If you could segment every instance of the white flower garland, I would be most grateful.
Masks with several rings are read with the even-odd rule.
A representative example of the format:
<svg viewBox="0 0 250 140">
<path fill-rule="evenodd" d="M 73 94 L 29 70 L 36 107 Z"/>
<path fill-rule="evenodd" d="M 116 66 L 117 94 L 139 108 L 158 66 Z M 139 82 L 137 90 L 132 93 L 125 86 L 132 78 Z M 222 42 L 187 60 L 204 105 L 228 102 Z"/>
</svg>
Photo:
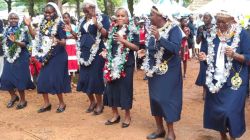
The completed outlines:
<svg viewBox="0 0 250 140">
<path fill-rule="evenodd" d="M 44 57 L 49 53 L 52 48 L 52 47 L 54 44 L 54 38 L 57 33 L 57 29 L 60 22 L 60 18 L 56 18 L 58 19 L 55 19 L 54 24 L 51 29 L 51 31 L 47 30 L 46 29 L 45 34 L 44 36 L 41 32 L 41 28 L 39 31 L 36 35 L 34 41 L 32 41 L 32 56 L 35 56 L 39 58 Z M 46 21 L 47 20 L 43 19 L 41 25 L 45 23 Z"/>
<path fill-rule="evenodd" d="M 126 57 L 129 52 L 130 49 L 128 48 L 124 48 L 124 45 L 120 42 L 116 42 L 119 44 L 117 50 L 116 55 L 115 53 L 114 57 L 113 57 L 111 52 L 107 54 L 107 58 L 111 59 L 111 61 L 107 61 L 105 64 L 107 68 L 107 70 L 104 70 L 104 74 L 108 73 L 108 70 L 110 70 L 109 77 L 110 75 L 111 80 L 119 79 L 121 76 L 121 70 L 125 70 L 120 68 L 123 67 L 123 66 L 127 61 Z M 123 26 L 118 32 L 119 35 L 123 37 L 125 34 L 126 36 L 127 26 Z M 106 46 L 107 51 L 108 50 L 112 50 L 112 47 L 111 42 L 108 42 L 109 45 Z M 122 50 L 123 48 L 126 50 Z M 112 36 L 110 37 L 113 37 L 113 33 Z M 110 41 L 112 41 L 111 39 Z"/>
<path fill-rule="evenodd" d="M 208 67 L 206 73 L 206 84 L 208 88 L 211 93 L 217 93 L 222 87 L 227 80 L 228 76 L 229 78 L 231 67 L 232 69 L 232 62 L 233 58 L 227 57 L 227 61 L 225 65 L 225 67 L 224 78 L 218 81 L 214 84 L 213 81 L 215 80 L 214 75 L 215 72 L 216 74 L 217 69 L 214 68 L 214 57 L 215 53 L 214 50 L 215 44 L 214 46 L 213 40 L 216 38 L 217 28 L 214 26 L 211 31 L 211 36 L 207 38 L 208 45 L 207 60 Z M 239 45 L 240 39 L 240 34 L 242 30 L 242 27 L 238 25 L 239 26 L 235 26 L 235 32 L 233 40 L 231 47 L 232 46 L 234 53 Z"/>
<path fill-rule="evenodd" d="M 150 68 L 149 59 L 150 61 L 149 57 L 149 53 L 147 49 L 146 55 L 143 62 L 142 67 L 142 68 L 145 72 L 147 77 L 153 77 L 154 72 L 155 73 L 159 75 L 166 74 L 162 72 L 159 69 L 160 66 L 162 62 L 162 59 L 164 52 L 165 49 L 162 47 L 161 46 L 160 50 L 157 51 L 154 55 L 155 60 L 156 64 Z M 175 26 L 174 24 L 170 23 L 165 30 L 160 32 L 161 36 L 161 37 L 168 38 L 169 34 L 168 34 L 171 29 Z M 148 35 L 147 34 L 146 46 L 148 46 L 149 39 L 153 36 Z"/>
<path fill-rule="evenodd" d="M 80 20 L 78 28 L 79 31 L 78 32 L 77 49 L 77 54 L 78 62 L 82 65 L 88 66 L 91 65 L 92 61 L 95 59 L 96 53 L 97 53 L 99 49 L 99 45 L 101 41 L 101 32 L 99 31 L 97 31 L 97 34 L 95 39 L 96 39 L 95 43 L 93 44 L 90 50 L 90 55 L 88 60 L 84 60 L 84 58 L 81 58 L 81 52 L 82 54 L 80 46 L 81 44 L 80 39 L 81 41 L 81 31 L 80 33 L 81 26 L 83 22 L 85 19 L 85 17 L 84 17 Z M 97 16 L 97 22 L 99 26 L 103 26 L 102 23 L 102 16 L 103 15 L 99 14 Z"/>
<path fill-rule="evenodd" d="M 13 56 L 12 58 L 10 55 L 8 49 L 9 48 L 6 44 L 7 40 L 8 37 L 4 37 L 3 42 L 3 46 L 4 56 L 5 56 L 7 61 L 10 63 L 14 63 L 14 61 L 18 58 L 20 53 L 21 53 L 21 47 L 17 46 L 17 49 L 14 55 Z M 20 38 L 15 39 L 18 41 L 16 42 L 21 42 L 25 37 L 25 33 L 26 31 L 27 33 L 28 29 L 26 26 L 23 28 L 20 27 L 20 25 L 18 25 L 18 28 L 21 28 L 20 31 L 21 29 L 21 33 Z M 9 29 L 7 28 L 6 32 L 8 32 L 7 30 Z"/>
</svg>

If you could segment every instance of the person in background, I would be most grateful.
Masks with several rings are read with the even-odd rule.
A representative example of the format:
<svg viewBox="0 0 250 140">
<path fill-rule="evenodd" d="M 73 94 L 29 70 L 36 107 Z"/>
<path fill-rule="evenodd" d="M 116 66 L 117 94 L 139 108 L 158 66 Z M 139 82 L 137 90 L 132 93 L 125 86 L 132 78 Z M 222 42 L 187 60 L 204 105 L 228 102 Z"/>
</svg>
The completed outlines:
<svg viewBox="0 0 250 140">
<path fill-rule="evenodd" d="M 188 41 L 190 33 L 190 28 L 189 30 L 187 19 L 186 17 L 182 17 L 180 20 L 180 24 L 181 28 L 185 35 L 182 39 L 180 53 L 182 59 L 183 67 L 183 77 L 185 80 L 186 76 L 187 66 L 187 61 L 190 57 L 189 52 Z"/>
<path fill-rule="evenodd" d="M 188 38 L 188 37 L 190 33 L 190 29 L 187 27 L 185 27 L 182 29 L 185 34 L 186 35 L 182 38 L 181 47 L 181 51 L 180 49 L 181 55 L 181 56 L 183 64 L 183 77 L 184 79 L 186 78 L 187 64 L 187 60 L 189 59 L 189 55 L 188 40 L 187 42 Z"/>
<path fill-rule="evenodd" d="M 206 51 L 207 40 L 205 39 L 210 36 L 210 32 L 213 26 L 212 21 L 213 18 L 212 18 L 211 14 L 207 13 L 205 13 L 203 17 L 204 25 L 202 25 L 198 28 L 197 32 L 196 41 L 197 44 L 201 44 L 200 52 L 204 52 L 205 49 Z M 205 81 L 206 75 L 206 62 L 202 61 L 200 61 L 200 68 L 198 76 L 195 83 L 196 85 L 204 87 L 203 88 L 203 99 L 205 98 L 206 90 L 205 84 L 206 80 Z"/>
<path fill-rule="evenodd" d="M 139 45 L 139 49 L 145 49 L 145 43 L 146 35 L 145 22 L 142 18 L 139 22 L 139 27 L 140 25 L 139 32 L 139 37 L 140 41 L 139 39 L 140 44 Z M 142 65 L 143 59 L 144 58 L 139 58 L 138 55 L 136 61 L 137 59 L 137 69 L 140 69 Z"/>
<path fill-rule="evenodd" d="M 68 13 L 64 13 L 63 16 L 63 20 L 65 25 L 64 26 L 64 30 L 66 33 L 67 38 L 66 41 L 66 51 L 68 55 L 68 72 L 71 78 L 71 87 L 76 87 L 76 84 L 74 84 L 74 80 L 76 73 L 77 72 L 79 68 L 76 54 L 77 48 L 76 49 L 77 45 L 76 40 L 77 40 L 77 36 L 76 31 L 77 33 L 77 27 L 73 24 L 71 24 L 70 14 Z"/>
<path fill-rule="evenodd" d="M 188 45 L 190 50 L 191 48 L 192 52 L 192 56 L 190 57 L 195 57 L 196 56 L 195 51 L 194 43 L 195 45 L 194 41 L 195 31 L 194 20 L 193 15 L 190 15 L 189 18 L 188 26 L 190 30 L 190 33 L 188 39 Z"/>
</svg>

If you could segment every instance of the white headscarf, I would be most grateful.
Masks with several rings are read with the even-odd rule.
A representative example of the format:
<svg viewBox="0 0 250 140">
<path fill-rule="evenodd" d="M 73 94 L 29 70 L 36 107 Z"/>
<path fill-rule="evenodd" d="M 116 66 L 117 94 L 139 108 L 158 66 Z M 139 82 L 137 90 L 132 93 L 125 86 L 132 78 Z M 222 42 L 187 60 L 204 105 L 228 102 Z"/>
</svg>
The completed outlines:
<svg viewBox="0 0 250 140">
<path fill-rule="evenodd" d="M 96 0 L 83 0 L 83 5 L 88 4 L 95 6 L 95 9 L 96 13 L 101 13 L 101 10 L 99 8 Z"/>
<path fill-rule="evenodd" d="M 154 6 L 156 9 L 157 7 L 158 11 L 157 12 L 163 17 L 172 21 L 173 21 L 173 17 L 171 12 L 169 11 L 171 11 L 170 8 L 171 7 L 167 7 L 161 4 L 156 4 L 154 5 L 153 4 L 152 11 Z"/>
<path fill-rule="evenodd" d="M 118 7 L 115 11 L 116 14 L 117 10 L 122 9 L 126 10 L 127 14 L 128 12 L 128 17 L 131 18 L 131 14 L 128 8 L 124 6 L 120 7 Z"/>
<path fill-rule="evenodd" d="M 49 4 L 48 2 L 46 6 L 49 5 L 55 8 L 57 14 L 60 19 L 62 19 L 62 15 L 59 8 L 56 3 L 52 2 L 49 2 Z"/>
<path fill-rule="evenodd" d="M 10 11 L 8 14 L 8 19 L 11 14 L 15 14 L 19 19 L 19 20 L 18 24 L 19 26 L 22 21 L 21 19 L 20 21 L 20 16 L 18 15 L 16 11 Z"/>
</svg>

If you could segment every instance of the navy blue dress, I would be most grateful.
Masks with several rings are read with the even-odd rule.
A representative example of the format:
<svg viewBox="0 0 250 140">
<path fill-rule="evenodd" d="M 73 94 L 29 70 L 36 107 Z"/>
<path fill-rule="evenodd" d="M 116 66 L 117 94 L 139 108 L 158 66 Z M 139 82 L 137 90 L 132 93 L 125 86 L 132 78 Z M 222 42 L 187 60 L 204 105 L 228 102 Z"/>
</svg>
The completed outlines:
<svg viewBox="0 0 250 140">
<path fill-rule="evenodd" d="M 1 77 L 0 86 L 1 90 L 7 90 L 7 91 L 16 89 L 19 90 L 34 89 L 35 87 L 32 81 L 31 80 L 29 65 L 29 56 L 30 56 L 27 48 L 25 47 L 22 48 L 18 58 L 12 63 L 9 63 L 6 59 L 5 57 L 4 61 L 4 65 L 3 72 Z M 21 42 L 23 42 L 27 45 L 28 45 L 29 41 L 27 32 L 26 32 L 24 40 Z M 7 39 L 7 46 L 10 46 L 14 43 Z M 7 33 L 7 35 L 10 35 L 10 33 Z M 17 30 L 12 30 L 14 31 L 13 33 Z"/>
<path fill-rule="evenodd" d="M 238 72 L 242 65 L 242 69 L 240 72 L 240 76 L 242 79 L 242 84 L 238 90 L 231 90 L 232 83 L 231 85 L 231 79 L 235 74 L 232 69 L 230 72 L 230 75 L 223 87 L 219 91 L 218 93 L 212 94 L 207 88 L 207 92 L 205 100 L 204 113 L 204 128 L 212 129 L 217 131 L 224 132 L 229 132 L 230 136 L 236 138 L 242 136 L 246 129 L 245 122 L 245 111 L 244 113 L 246 94 L 247 96 L 247 87 L 249 78 L 248 77 L 248 68 L 247 64 L 250 60 L 250 46 L 249 48 L 250 41 L 250 37 L 245 30 L 242 30 L 240 37 L 240 41 L 239 46 L 236 51 L 238 53 L 244 55 L 246 62 L 241 63 L 233 59 L 233 68 Z M 217 52 L 220 40 L 216 37 L 213 41 L 215 45 L 215 55 Z M 227 44 L 231 46 L 232 40 Z M 216 57 L 214 62 L 216 64 Z"/>
<path fill-rule="evenodd" d="M 91 65 L 88 66 L 82 65 L 80 67 L 79 77 L 77 87 L 77 91 L 79 91 L 83 92 L 87 94 L 103 94 L 104 90 L 103 71 L 104 64 L 104 60 L 100 55 L 99 57 L 99 53 L 101 53 L 102 49 L 105 48 L 104 44 L 103 39 L 102 39 L 99 45 L 99 49 Z M 85 20 L 80 27 L 79 31 L 81 32 L 80 44 L 81 58 L 84 58 L 84 60 L 88 60 L 90 55 L 90 50 L 92 46 L 95 42 L 95 40 L 97 33 L 98 28 L 94 25 L 89 25 L 88 30 L 87 32 L 83 27 L 86 22 L 86 20 Z M 105 15 L 102 15 L 103 21 L 102 19 L 103 28 L 105 28 L 107 32 L 108 31 L 110 26 L 109 17 Z"/>
<path fill-rule="evenodd" d="M 182 90 L 183 86 L 182 82 L 181 59 L 179 55 L 179 51 L 181 47 L 182 34 L 180 29 L 177 25 L 169 31 L 169 37 L 166 39 L 162 37 L 156 43 L 157 49 L 164 47 L 165 49 L 163 57 L 163 60 L 167 60 L 170 58 L 168 62 L 168 70 L 165 74 L 161 75 L 154 74 L 153 77 L 149 77 L 148 80 L 149 94 L 150 100 L 151 112 L 153 116 L 163 117 L 166 122 L 175 122 L 179 120 L 181 115 L 182 105 Z M 149 52 L 150 64 L 151 66 L 155 65 L 155 61 L 154 57 L 153 57 L 157 50 L 156 50 L 153 45 L 147 46 Z"/>
<path fill-rule="evenodd" d="M 37 90 L 39 94 L 47 93 L 54 94 L 68 93 L 71 92 L 70 82 L 70 78 L 68 74 L 68 57 L 65 48 L 65 46 L 61 46 L 57 45 L 58 46 L 55 46 L 52 52 L 52 56 L 51 58 L 46 65 L 42 67 L 37 80 Z M 63 30 L 62 25 L 62 21 L 58 26 L 58 28 L 56 36 L 57 39 L 66 39 L 66 32 Z"/>
<path fill-rule="evenodd" d="M 103 99 L 104 100 L 104 104 L 105 106 L 114 107 L 121 107 L 121 109 L 125 109 L 127 110 L 132 108 L 133 94 L 133 78 L 135 62 L 134 51 L 130 50 L 128 55 L 128 59 L 125 65 L 125 70 L 126 76 L 123 78 L 118 79 L 107 83 L 106 86 Z M 116 54 L 118 46 L 117 42 L 113 41 L 112 42 L 112 54 L 113 56 Z M 134 34 L 133 37 L 132 43 L 137 45 L 139 48 L 139 34 Z"/>
</svg>

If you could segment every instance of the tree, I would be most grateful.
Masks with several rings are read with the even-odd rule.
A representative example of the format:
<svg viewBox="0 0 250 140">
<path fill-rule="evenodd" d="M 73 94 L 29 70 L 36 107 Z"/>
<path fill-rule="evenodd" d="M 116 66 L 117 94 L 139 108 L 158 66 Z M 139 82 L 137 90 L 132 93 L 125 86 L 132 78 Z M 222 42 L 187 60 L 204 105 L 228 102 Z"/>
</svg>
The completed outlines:
<svg viewBox="0 0 250 140">
<path fill-rule="evenodd" d="M 133 15 L 133 8 L 134 0 L 127 0 L 128 6 L 129 12 L 130 10 L 131 15 Z"/>
<path fill-rule="evenodd" d="M 76 7 L 77 15 L 78 20 L 80 17 L 80 0 L 75 0 L 76 2 L 77 9 Z"/>
<path fill-rule="evenodd" d="M 3 0 L 7 3 L 8 7 L 8 12 L 10 12 L 12 8 L 11 5 L 13 1 L 11 0 Z"/>
<path fill-rule="evenodd" d="M 100 4 L 104 5 L 103 10 L 105 14 L 110 15 L 110 16 L 114 14 L 115 8 L 120 6 L 122 4 L 122 0 L 103 0 L 102 3 L 99 4 L 100 6 Z M 101 1 L 102 0 L 98 0 L 100 1 L 98 3 Z"/>
<path fill-rule="evenodd" d="M 29 6 L 28 10 L 31 17 L 34 17 L 35 16 L 34 7 L 34 0 L 29 0 Z"/>
</svg>

